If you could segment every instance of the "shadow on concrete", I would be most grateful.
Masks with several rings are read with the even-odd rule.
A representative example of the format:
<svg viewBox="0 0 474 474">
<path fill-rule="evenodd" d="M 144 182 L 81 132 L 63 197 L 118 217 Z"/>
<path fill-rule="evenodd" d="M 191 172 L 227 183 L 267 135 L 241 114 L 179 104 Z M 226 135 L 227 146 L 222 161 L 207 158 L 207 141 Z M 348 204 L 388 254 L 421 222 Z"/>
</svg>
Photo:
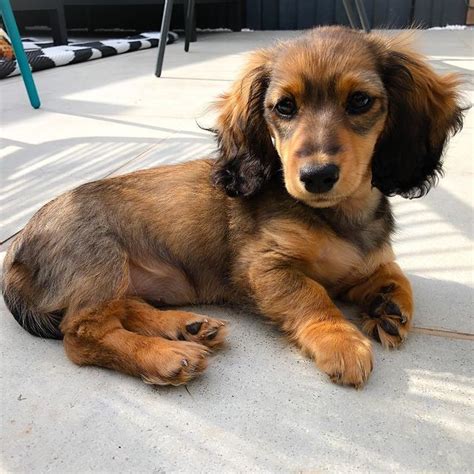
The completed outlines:
<svg viewBox="0 0 474 474">
<path fill-rule="evenodd" d="M 1 163 L 1 176 L 0 180 L 2 191 L 0 201 L 2 208 L 2 231 L 0 235 L 0 241 L 3 242 L 23 227 L 36 210 L 47 202 L 65 191 L 85 182 L 101 178 L 120 171 L 124 172 L 133 170 L 133 163 L 153 153 L 153 158 L 144 163 L 147 167 L 180 162 L 201 157 L 208 148 L 211 135 L 204 133 L 192 133 L 190 137 L 186 133 L 178 138 L 171 137 L 154 140 L 149 138 L 102 136 L 104 137 L 84 137 L 44 142 L 38 145 L 33 145 L 7 140 L 3 141 L 5 147 L 12 146 L 18 149 L 3 157 Z"/>
<path fill-rule="evenodd" d="M 376 346 L 375 369 L 369 384 L 361 391 L 334 386 L 305 358 L 285 341 L 276 329 L 257 316 L 213 307 L 193 308 L 203 314 L 230 319 L 231 333 L 229 347 L 213 359 L 206 374 L 184 387 L 147 387 L 139 380 L 97 368 L 78 368 L 67 361 L 59 343 L 32 338 L 12 321 L 7 323 L 8 341 L 4 350 L 16 352 L 17 363 L 6 368 L 5 374 L 11 382 L 4 403 L 9 439 L 3 446 L 3 466 L 9 470 L 28 467 L 34 458 L 37 469 L 60 470 L 66 452 L 74 447 L 74 455 L 67 459 L 69 471 L 124 469 L 146 471 L 199 471 L 197 465 L 205 465 L 207 472 L 289 471 L 331 469 L 390 471 L 464 470 L 471 455 L 469 394 L 473 388 L 468 342 L 414 335 L 400 351 L 384 351 Z M 13 377 L 15 368 L 29 377 Z M 12 439 L 21 440 L 22 449 L 16 449 Z"/>
</svg>

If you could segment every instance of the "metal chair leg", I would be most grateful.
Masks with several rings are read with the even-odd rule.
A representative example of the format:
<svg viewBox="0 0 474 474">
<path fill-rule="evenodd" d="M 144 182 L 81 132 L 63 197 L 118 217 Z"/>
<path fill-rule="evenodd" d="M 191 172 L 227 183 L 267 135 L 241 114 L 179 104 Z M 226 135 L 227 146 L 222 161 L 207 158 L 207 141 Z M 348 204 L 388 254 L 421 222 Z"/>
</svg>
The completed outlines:
<svg viewBox="0 0 474 474">
<path fill-rule="evenodd" d="M 366 33 L 370 33 L 370 26 L 365 7 L 363 3 L 363 0 L 355 0 L 356 7 L 359 17 L 362 26 Z"/>
<path fill-rule="evenodd" d="M 7 32 L 10 38 L 21 73 L 30 102 L 33 108 L 38 109 L 41 105 L 39 97 L 33 78 L 26 54 L 25 54 L 18 29 L 9 0 L 0 0 L 0 12 L 3 18 Z"/>
<path fill-rule="evenodd" d="M 353 29 L 358 29 L 358 26 L 356 25 L 354 12 L 350 3 L 350 0 L 343 0 L 343 3 L 345 10 L 347 16 L 350 24 Z"/>
<path fill-rule="evenodd" d="M 55 46 L 60 45 L 68 45 L 67 30 L 66 21 L 65 17 L 64 8 L 62 2 L 58 2 L 57 9 L 49 11 L 50 24 L 52 30 L 52 34 Z"/>
<path fill-rule="evenodd" d="M 196 17 L 195 14 L 193 20 L 192 25 L 192 29 L 191 42 L 196 42 L 197 40 L 196 22 Z"/>
<path fill-rule="evenodd" d="M 195 0 L 187 0 L 187 10 L 185 24 L 185 52 L 189 52 L 189 46 L 192 39 L 193 26 L 194 20 Z"/>
<path fill-rule="evenodd" d="M 170 24 L 171 17 L 173 6 L 173 0 L 166 0 L 165 3 L 160 34 L 160 38 L 158 48 L 158 54 L 155 74 L 157 77 L 161 77 L 164 56 Z"/>
</svg>

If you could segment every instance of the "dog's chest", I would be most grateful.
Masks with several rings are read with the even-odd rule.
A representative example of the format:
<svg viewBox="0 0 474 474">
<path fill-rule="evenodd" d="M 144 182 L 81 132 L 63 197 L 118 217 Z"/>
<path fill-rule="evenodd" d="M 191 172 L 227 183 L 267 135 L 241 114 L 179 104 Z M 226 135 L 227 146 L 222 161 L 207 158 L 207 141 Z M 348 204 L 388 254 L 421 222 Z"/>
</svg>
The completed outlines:
<svg viewBox="0 0 474 474">
<path fill-rule="evenodd" d="M 377 267 L 386 261 L 393 259 L 393 254 L 389 244 L 380 244 L 377 225 L 373 227 L 354 229 L 351 233 L 339 235 L 324 229 L 313 232 L 311 258 L 307 260 L 312 278 L 329 288 L 338 288 L 352 285 L 373 273 Z"/>
<path fill-rule="evenodd" d="M 307 260 L 311 277 L 325 286 L 332 286 L 351 278 L 356 274 L 365 273 L 365 266 L 364 257 L 356 246 L 342 239 L 333 236 L 323 235 L 319 235 L 317 239 L 313 242 L 313 251 L 310 259 Z"/>
</svg>

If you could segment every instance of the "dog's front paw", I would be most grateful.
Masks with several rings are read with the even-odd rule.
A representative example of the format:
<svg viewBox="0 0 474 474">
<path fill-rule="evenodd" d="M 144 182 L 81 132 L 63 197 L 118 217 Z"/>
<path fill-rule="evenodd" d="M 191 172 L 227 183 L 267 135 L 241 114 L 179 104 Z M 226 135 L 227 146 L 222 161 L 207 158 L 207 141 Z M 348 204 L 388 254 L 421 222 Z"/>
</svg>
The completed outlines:
<svg viewBox="0 0 474 474">
<path fill-rule="evenodd" d="M 385 287 L 381 288 L 380 293 L 374 296 L 368 307 L 366 312 L 362 314 L 363 321 L 362 328 L 364 332 L 379 342 L 385 347 L 392 348 L 398 347 L 407 337 L 411 320 L 411 311 L 405 308 L 403 302 L 403 298 L 397 297 L 395 285 L 390 285 Z"/>
<path fill-rule="evenodd" d="M 345 322 L 324 322 L 313 325 L 311 329 L 311 347 L 306 347 L 314 358 L 317 366 L 330 377 L 332 381 L 338 384 L 352 386 L 358 389 L 365 384 L 373 368 L 373 359 L 371 343 L 356 327 L 349 323 Z"/>
</svg>

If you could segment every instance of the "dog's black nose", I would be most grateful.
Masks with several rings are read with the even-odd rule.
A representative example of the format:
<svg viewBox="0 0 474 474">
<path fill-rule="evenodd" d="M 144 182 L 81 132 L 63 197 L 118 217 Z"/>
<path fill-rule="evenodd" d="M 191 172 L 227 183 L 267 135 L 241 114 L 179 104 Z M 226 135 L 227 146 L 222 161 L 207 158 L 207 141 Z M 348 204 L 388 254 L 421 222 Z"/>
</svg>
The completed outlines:
<svg viewBox="0 0 474 474">
<path fill-rule="evenodd" d="M 334 164 L 324 164 L 326 165 L 307 167 L 302 169 L 300 173 L 300 180 L 304 183 L 306 190 L 312 193 L 324 193 L 329 191 L 339 179 L 339 167 Z"/>
</svg>

